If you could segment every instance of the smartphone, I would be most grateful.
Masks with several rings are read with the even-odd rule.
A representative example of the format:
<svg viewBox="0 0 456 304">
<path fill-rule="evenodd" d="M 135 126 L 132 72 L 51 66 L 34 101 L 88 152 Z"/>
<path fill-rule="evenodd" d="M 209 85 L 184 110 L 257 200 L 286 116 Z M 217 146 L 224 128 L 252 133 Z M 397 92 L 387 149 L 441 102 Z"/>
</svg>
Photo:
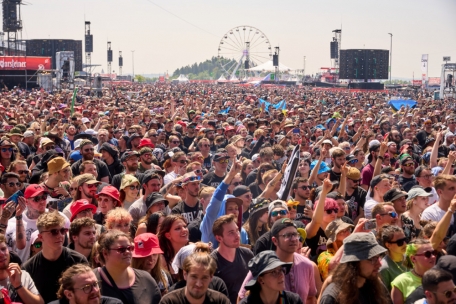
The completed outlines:
<svg viewBox="0 0 456 304">
<path fill-rule="evenodd" d="M 293 131 L 294 134 L 300 134 L 300 129 L 298 128 L 294 128 Z"/>
<path fill-rule="evenodd" d="M 373 219 L 368 221 L 364 224 L 364 229 L 367 230 L 372 230 L 376 228 L 376 221 L 377 220 Z"/>
<path fill-rule="evenodd" d="M 22 191 L 20 190 L 19 190 L 13 194 L 13 195 L 9 197 L 5 203 L 7 203 L 11 201 L 13 201 L 17 206 L 18 202 L 18 198 L 20 197 L 23 197 L 24 195 Z"/>
<path fill-rule="evenodd" d="M 305 205 L 306 206 L 312 210 L 313 208 L 313 202 L 310 200 L 306 200 Z"/>
<path fill-rule="evenodd" d="M 63 124 L 68 123 L 68 119 L 62 119 L 62 123 L 65 123 Z"/>
<path fill-rule="evenodd" d="M 0 205 L 2 205 L 6 204 L 6 198 L 0 198 Z"/>
</svg>

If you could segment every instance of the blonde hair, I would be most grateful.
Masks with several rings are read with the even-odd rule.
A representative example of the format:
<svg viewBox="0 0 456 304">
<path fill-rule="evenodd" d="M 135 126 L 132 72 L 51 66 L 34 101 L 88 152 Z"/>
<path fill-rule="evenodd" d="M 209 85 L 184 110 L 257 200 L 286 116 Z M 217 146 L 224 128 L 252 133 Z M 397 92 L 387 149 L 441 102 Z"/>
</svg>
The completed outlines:
<svg viewBox="0 0 456 304">
<path fill-rule="evenodd" d="M 63 217 L 56 211 L 52 212 L 47 212 L 40 215 L 37 220 L 37 228 L 40 233 L 45 229 L 55 226 L 63 226 L 65 221 Z"/>
<path fill-rule="evenodd" d="M 122 208 L 115 208 L 107 212 L 105 226 L 106 224 L 107 229 L 113 229 L 116 223 L 119 222 L 126 221 L 130 222 L 133 220 L 132 217 L 128 211 Z"/>
</svg>

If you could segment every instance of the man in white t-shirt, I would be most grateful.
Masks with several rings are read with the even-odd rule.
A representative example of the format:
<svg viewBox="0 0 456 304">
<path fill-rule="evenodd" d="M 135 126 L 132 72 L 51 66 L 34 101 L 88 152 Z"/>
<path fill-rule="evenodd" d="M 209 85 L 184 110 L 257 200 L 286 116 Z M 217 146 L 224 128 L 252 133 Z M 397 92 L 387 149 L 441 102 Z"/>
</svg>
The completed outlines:
<svg viewBox="0 0 456 304">
<path fill-rule="evenodd" d="M 439 197 L 439 201 L 424 210 L 420 218 L 424 220 L 440 221 L 445 214 L 448 210 L 450 206 L 451 201 L 456 194 L 456 176 L 452 175 L 441 174 L 435 178 L 434 182 L 434 186 L 436 190 Z M 453 224 L 453 216 L 451 219 L 451 224 Z"/>
<path fill-rule="evenodd" d="M 48 195 L 46 187 L 36 184 L 31 184 L 25 189 L 24 196 L 19 198 L 20 201 L 25 200 L 26 210 L 19 216 L 11 218 L 8 223 L 5 235 L 6 237 L 6 243 L 9 249 L 17 253 L 24 263 L 30 256 L 31 236 L 33 232 L 37 230 L 36 222 L 39 216 L 40 215 L 48 211 L 46 208 L 47 201 L 46 200 Z M 21 234 L 25 237 L 26 245 L 24 249 L 18 249 L 16 246 L 16 225 L 19 225 L 19 220 L 23 225 L 23 230 L 18 233 Z M 65 219 L 65 228 L 69 228 L 70 224 L 69 220 L 63 213 L 59 212 Z"/>
<path fill-rule="evenodd" d="M 423 166 L 419 166 L 419 167 L 415 169 L 415 176 L 418 183 L 421 187 L 425 188 L 426 191 L 432 194 L 433 195 L 429 197 L 429 205 L 436 203 L 439 199 L 438 195 L 434 187 L 433 186 L 433 178 L 434 176 L 431 171 L 430 168 Z M 431 191 L 430 192 L 426 189 L 431 189 Z"/>
<path fill-rule="evenodd" d="M 372 218 L 371 212 L 375 205 L 383 201 L 383 197 L 385 193 L 391 189 L 391 185 L 389 177 L 387 174 L 381 174 L 376 176 L 371 180 L 370 185 L 370 189 L 366 197 L 366 201 L 364 205 L 364 212 L 365 218 L 370 219 Z"/>
</svg>

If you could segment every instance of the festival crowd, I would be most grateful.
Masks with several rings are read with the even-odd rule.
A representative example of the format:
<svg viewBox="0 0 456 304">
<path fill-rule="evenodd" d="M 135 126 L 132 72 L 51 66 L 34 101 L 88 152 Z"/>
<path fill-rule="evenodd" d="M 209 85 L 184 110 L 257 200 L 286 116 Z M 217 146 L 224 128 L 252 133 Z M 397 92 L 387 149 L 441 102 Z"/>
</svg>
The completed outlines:
<svg viewBox="0 0 456 304">
<path fill-rule="evenodd" d="M 103 303 L 107 304 L 230 303 L 307 303 L 312 304 L 383 303 L 456 303 L 456 177 L 454 172 L 456 155 L 456 117 L 453 99 L 433 100 L 429 91 L 419 89 L 402 96 L 404 91 L 356 91 L 302 87 L 216 85 L 212 84 L 133 84 L 104 88 L 102 96 L 94 97 L 85 89 L 48 93 L 41 90 L 3 89 L 0 99 L 0 205 L 0 301 L 7 303 Z M 416 106 L 395 108 L 387 103 L 395 96 L 417 100 Z"/>
</svg>

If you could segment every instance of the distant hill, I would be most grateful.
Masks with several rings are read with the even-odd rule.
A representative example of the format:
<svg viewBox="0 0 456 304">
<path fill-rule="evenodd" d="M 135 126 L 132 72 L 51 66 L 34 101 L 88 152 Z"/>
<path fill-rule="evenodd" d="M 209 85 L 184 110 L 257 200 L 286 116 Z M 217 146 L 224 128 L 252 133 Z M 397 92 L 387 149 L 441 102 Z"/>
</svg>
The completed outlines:
<svg viewBox="0 0 456 304">
<path fill-rule="evenodd" d="M 223 70 L 217 57 L 212 57 L 211 59 L 203 62 L 197 63 L 176 69 L 170 78 L 177 78 L 180 74 L 184 74 L 190 79 L 206 80 L 213 79 L 218 79 L 222 74 Z M 222 58 L 223 62 L 230 63 L 236 64 L 234 60 L 224 59 Z"/>
</svg>

